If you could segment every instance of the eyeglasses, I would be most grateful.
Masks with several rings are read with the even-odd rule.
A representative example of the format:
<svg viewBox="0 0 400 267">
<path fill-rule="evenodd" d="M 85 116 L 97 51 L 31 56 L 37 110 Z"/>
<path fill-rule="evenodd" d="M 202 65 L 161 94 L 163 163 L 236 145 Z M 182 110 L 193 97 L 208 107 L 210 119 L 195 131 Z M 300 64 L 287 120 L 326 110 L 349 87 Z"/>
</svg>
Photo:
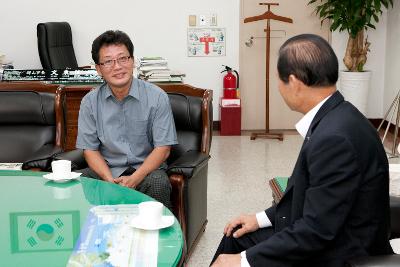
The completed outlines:
<svg viewBox="0 0 400 267">
<path fill-rule="evenodd" d="M 100 65 L 106 68 L 110 68 L 114 66 L 117 61 L 119 65 L 123 65 L 127 64 L 130 58 L 133 58 L 130 56 L 122 56 L 116 59 L 113 59 L 107 60 L 103 62 L 99 62 L 98 65 Z"/>
</svg>

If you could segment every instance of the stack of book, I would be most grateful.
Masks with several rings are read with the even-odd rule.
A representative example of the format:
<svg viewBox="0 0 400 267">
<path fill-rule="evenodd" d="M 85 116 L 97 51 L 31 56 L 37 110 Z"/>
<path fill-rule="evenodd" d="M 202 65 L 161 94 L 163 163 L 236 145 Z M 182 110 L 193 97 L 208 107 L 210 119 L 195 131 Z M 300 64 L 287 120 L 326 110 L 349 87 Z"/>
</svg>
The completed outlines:
<svg viewBox="0 0 400 267">
<path fill-rule="evenodd" d="M 139 78 L 151 82 L 171 82 L 176 83 L 174 82 L 182 83 L 183 81 L 184 74 L 178 71 L 174 71 L 169 69 L 167 60 L 161 57 L 142 57 L 140 60 L 139 74 Z"/>
</svg>

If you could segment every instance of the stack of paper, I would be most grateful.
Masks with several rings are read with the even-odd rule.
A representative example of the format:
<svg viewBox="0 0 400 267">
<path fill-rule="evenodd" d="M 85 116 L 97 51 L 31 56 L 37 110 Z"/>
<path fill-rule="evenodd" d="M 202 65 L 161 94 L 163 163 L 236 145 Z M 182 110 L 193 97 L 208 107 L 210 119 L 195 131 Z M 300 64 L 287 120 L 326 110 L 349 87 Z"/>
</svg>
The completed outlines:
<svg viewBox="0 0 400 267">
<path fill-rule="evenodd" d="M 0 163 L 0 170 L 22 170 L 22 167 L 23 163 Z"/>
<path fill-rule="evenodd" d="M 183 82 L 183 78 L 185 74 L 178 71 L 173 71 L 168 68 L 168 61 L 161 57 L 142 57 L 140 60 L 139 74 L 139 78 L 146 80 L 150 82 Z"/>
</svg>

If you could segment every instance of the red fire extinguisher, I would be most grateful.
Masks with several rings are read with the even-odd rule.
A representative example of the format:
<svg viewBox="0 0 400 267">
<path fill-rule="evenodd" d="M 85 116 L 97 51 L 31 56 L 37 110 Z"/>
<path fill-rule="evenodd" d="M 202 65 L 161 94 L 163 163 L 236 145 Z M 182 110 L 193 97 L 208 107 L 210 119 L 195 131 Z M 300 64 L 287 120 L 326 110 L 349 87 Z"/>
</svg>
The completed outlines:
<svg viewBox="0 0 400 267">
<path fill-rule="evenodd" d="M 237 71 L 232 69 L 231 67 L 225 65 L 221 65 L 225 67 L 225 69 L 220 73 L 227 72 L 223 79 L 223 87 L 224 91 L 223 94 L 223 98 L 228 99 L 233 99 L 238 98 L 239 79 L 239 75 Z M 231 72 L 235 72 L 236 75 L 235 75 Z"/>
</svg>

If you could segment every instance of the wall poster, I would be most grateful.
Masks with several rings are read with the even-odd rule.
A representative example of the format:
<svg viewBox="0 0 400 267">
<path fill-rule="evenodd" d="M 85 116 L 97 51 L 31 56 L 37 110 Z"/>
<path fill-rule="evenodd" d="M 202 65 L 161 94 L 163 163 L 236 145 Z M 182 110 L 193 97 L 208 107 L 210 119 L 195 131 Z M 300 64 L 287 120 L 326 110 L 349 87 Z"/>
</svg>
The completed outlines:
<svg viewBox="0 0 400 267">
<path fill-rule="evenodd" d="M 226 44 L 225 40 L 226 38 L 225 32 L 225 28 L 188 28 L 188 57 L 204 57 L 225 56 L 225 50 Z"/>
</svg>

